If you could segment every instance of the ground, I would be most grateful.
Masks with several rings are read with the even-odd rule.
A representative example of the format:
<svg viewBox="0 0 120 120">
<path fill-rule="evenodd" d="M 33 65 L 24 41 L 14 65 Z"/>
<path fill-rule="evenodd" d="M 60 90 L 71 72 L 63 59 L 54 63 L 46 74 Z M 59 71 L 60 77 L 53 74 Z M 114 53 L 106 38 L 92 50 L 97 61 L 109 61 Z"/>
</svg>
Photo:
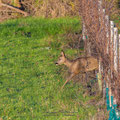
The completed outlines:
<svg viewBox="0 0 120 120">
<path fill-rule="evenodd" d="M 97 119 L 98 110 L 105 108 L 105 106 L 100 104 L 95 103 L 101 101 L 101 96 L 95 94 L 91 95 L 89 93 L 85 94 L 89 89 L 80 82 L 75 83 L 74 80 L 70 82 L 64 87 L 63 91 L 60 91 L 61 86 L 63 85 L 66 79 L 67 75 L 67 69 L 63 66 L 57 66 L 54 64 L 60 54 L 60 52 L 63 48 L 68 57 L 72 58 L 77 57 L 79 50 L 75 48 L 65 47 L 67 43 L 66 35 L 69 31 L 72 33 L 81 33 L 81 22 L 80 18 L 60 18 L 54 19 L 34 18 L 28 17 L 30 18 L 25 18 L 10 20 L 0 24 L 0 70 L 0 117 L 4 120 L 39 120 L 76 120 L 85 120 L 92 119 L 93 117 Z M 83 81 L 81 77 L 81 81 Z"/>
</svg>

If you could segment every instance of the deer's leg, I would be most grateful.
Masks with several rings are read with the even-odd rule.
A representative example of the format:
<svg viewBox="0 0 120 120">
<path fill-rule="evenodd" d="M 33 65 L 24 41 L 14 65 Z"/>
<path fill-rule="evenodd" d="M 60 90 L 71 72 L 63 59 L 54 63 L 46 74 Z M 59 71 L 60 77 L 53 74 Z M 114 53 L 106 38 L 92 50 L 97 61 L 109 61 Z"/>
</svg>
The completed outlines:
<svg viewBox="0 0 120 120">
<path fill-rule="evenodd" d="M 68 82 L 76 75 L 72 73 L 69 78 L 68 78 L 64 84 L 61 89 L 63 89 L 67 82 Z"/>
</svg>

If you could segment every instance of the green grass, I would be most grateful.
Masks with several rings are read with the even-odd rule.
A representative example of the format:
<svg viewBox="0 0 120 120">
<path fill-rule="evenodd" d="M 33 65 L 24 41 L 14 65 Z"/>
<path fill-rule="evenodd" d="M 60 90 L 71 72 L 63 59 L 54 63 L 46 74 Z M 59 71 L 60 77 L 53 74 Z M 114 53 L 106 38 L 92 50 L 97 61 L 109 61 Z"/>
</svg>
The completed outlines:
<svg viewBox="0 0 120 120">
<path fill-rule="evenodd" d="M 117 28 L 118 28 L 118 32 L 120 35 L 120 16 L 117 16 L 119 17 L 115 17 L 117 18 L 112 21 L 114 21 Z"/>
<path fill-rule="evenodd" d="M 64 43 L 64 39 L 61 35 L 66 33 L 68 31 L 76 32 L 81 30 L 81 24 L 79 18 L 60 18 L 54 19 L 32 18 L 24 18 L 12 20 L 7 21 L 1 24 L 0 25 L 0 85 L 0 116 L 5 120 L 49 120 L 74 120 L 78 119 L 83 120 L 88 119 L 96 113 L 96 107 L 92 105 L 87 105 L 85 106 L 81 103 L 85 103 L 94 97 L 90 96 L 83 97 L 83 92 L 84 90 L 82 84 L 75 84 L 74 85 L 72 81 L 65 86 L 64 90 L 60 92 L 60 87 L 64 84 L 65 80 L 61 71 L 62 67 L 60 66 L 55 66 L 54 62 L 56 61 L 59 55 L 62 48 L 61 47 Z M 66 53 L 69 55 L 74 55 L 76 52 L 76 50 L 66 49 Z"/>
</svg>

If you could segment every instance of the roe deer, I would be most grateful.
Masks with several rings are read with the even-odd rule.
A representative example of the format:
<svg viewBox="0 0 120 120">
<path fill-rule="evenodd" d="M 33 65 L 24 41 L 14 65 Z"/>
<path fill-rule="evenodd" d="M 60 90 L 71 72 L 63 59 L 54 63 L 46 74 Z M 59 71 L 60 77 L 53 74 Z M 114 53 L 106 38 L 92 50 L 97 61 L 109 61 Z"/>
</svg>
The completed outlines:
<svg viewBox="0 0 120 120">
<path fill-rule="evenodd" d="M 74 60 L 70 60 L 66 57 L 64 52 L 62 50 L 61 55 L 58 60 L 55 64 L 58 65 L 64 64 L 65 65 L 69 68 L 71 75 L 70 76 L 66 81 L 62 87 L 62 89 L 63 89 L 66 83 L 70 81 L 73 77 L 80 73 L 83 73 L 91 71 L 98 69 L 98 63 L 97 59 L 91 56 L 92 57 L 80 57 Z"/>
</svg>

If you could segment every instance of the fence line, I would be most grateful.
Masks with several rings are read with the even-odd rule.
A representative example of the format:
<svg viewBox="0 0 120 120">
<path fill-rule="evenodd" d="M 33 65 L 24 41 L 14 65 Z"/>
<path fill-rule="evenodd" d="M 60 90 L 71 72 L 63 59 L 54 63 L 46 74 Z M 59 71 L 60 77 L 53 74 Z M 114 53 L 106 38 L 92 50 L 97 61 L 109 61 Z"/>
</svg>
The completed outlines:
<svg viewBox="0 0 120 120">
<path fill-rule="evenodd" d="M 99 60 L 99 73 L 101 74 L 102 78 L 101 77 L 102 84 L 103 86 L 105 82 L 106 84 L 106 88 L 109 88 L 108 92 L 109 98 L 109 106 L 110 108 L 114 106 L 114 104 L 118 104 L 119 107 L 120 105 L 120 34 L 118 34 L 118 29 L 115 25 L 113 21 L 110 21 L 110 19 L 109 15 L 106 14 L 106 10 L 104 9 L 103 8 L 102 4 L 102 0 L 98 0 L 94 1 L 94 0 L 89 1 L 86 0 L 82 1 L 82 16 L 84 29 L 83 30 L 83 38 L 85 42 L 85 44 L 89 44 L 90 46 L 90 50 L 87 50 L 86 50 L 88 54 L 91 50 L 91 54 L 96 54 L 96 56 Z M 105 91 L 103 91 L 103 94 L 105 94 Z M 87 48 L 84 49 L 88 49 L 88 46 Z M 87 40 L 86 38 L 87 35 Z M 87 34 L 86 32 L 87 30 Z"/>
</svg>

